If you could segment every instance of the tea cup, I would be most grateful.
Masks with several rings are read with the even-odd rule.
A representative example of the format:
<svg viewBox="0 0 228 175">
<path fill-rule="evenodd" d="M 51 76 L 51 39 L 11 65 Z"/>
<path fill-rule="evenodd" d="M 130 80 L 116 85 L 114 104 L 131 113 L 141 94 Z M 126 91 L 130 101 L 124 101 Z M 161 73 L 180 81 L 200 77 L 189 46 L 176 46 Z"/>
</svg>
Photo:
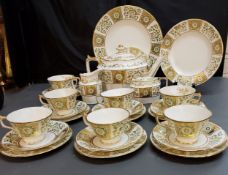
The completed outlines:
<svg viewBox="0 0 228 175">
<path fill-rule="evenodd" d="M 125 109 L 129 111 L 131 111 L 133 106 L 132 107 L 132 102 L 134 95 L 134 89 L 130 88 L 116 88 L 118 89 L 113 89 L 105 91 L 101 93 L 101 97 L 103 98 L 103 103 L 105 107 L 110 108 L 110 107 L 117 108 L 121 108 Z M 99 103 L 101 103 L 100 101 Z"/>
<path fill-rule="evenodd" d="M 2 127 L 14 130 L 18 135 L 21 139 L 20 143 L 21 142 L 29 145 L 37 143 L 43 140 L 47 131 L 47 129 L 48 123 L 52 114 L 52 110 L 44 107 L 26 107 L 28 108 L 23 108 L 10 113 L 6 117 L 2 116 L 0 116 L 0 122 L 2 126 Z M 11 126 L 8 126 L 3 123 L 3 120 L 7 120 L 9 122 Z"/>
<path fill-rule="evenodd" d="M 43 105 L 47 105 L 49 107 L 56 113 L 59 115 L 68 115 L 72 113 L 73 113 L 75 105 L 76 105 L 77 92 L 79 92 L 75 89 L 69 88 L 60 88 L 62 89 L 57 89 L 48 91 L 42 95 L 39 95 L 39 99 L 40 101 Z"/>
<path fill-rule="evenodd" d="M 163 78 L 153 77 L 137 77 L 139 78 L 134 78 L 129 86 L 135 89 L 134 97 L 138 98 L 149 97 L 155 96 L 159 95 L 159 91 L 161 83 L 160 80 L 163 80 Z M 166 78 L 166 86 L 168 82 Z"/>
<path fill-rule="evenodd" d="M 189 86 L 177 85 L 173 85 L 171 86 L 167 86 L 160 89 L 160 93 L 164 103 L 165 107 L 169 107 L 182 104 L 185 103 L 190 103 L 188 102 L 195 103 L 199 103 L 201 98 L 201 94 L 199 93 L 195 93 L 196 91 L 193 87 Z"/>
<path fill-rule="evenodd" d="M 185 104 L 181 104 L 183 105 L 179 105 L 168 108 L 164 110 L 164 114 L 168 123 L 169 124 L 162 124 L 157 120 L 158 123 L 168 129 L 169 129 L 175 133 L 176 140 L 180 143 L 185 144 L 192 144 L 196 142 L 197 142 L 199 134 L 200 134 L 204 124 L 208 122 L 210 117 L 212 116 L 212 113 L 207 108 L 197 105 Z"/>
<path fill-rule="evenodd" d="M 97 136 L 98 137 L 99 137 L 101 142 L 105 144 L 112 144 L 116 143 L 120 140 L 120 136 L 124 133 L 126 124 L 129 122 L 128 118 L 130 113 L 126 110 L 121 108 L 105 108 L 95 111 L 94 111 L 88 114 L 86 118 L 86 123 L 90 126 L 91 126 Z"/>
<path fill-rule="evenodd" d="M 62 75 L 56 75 L 52 76 L 47 79 L 49 83 L 50 84 L 52 89 L 69 88 L 75 88 L 73 89 L 77 88 L 80 78 L 70 74 L 64 74 Z"/>
</svg>

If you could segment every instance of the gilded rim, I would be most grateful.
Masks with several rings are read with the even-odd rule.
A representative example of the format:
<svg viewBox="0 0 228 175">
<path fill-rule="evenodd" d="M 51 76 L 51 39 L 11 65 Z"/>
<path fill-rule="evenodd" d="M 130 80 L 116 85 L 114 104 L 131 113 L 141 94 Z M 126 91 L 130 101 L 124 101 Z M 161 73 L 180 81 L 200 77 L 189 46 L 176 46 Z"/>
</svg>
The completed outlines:
<svg viewBox="0 0 228 175">
<path fill-rule="evenodd" d="M 74 143 L 74 147 L 77 152 L 82 155 L 85 156 L 92 158 L 113 158 L 123 156 L 134 152 L 139 149 L 145 144 L 147 139 L 147 135 L 144 129 L 142 136 L 141 137 L 134 145 L 127 148 L 122 149 L 113 151 L 99 151 L 95 152 L 85 149 L 81 147 L 75 142 Z"/>
<path fill-rule="evenodd" d="M 139 105 L 136 106 L 142 106 L 142 108 L 138 109 L 133 113 L 131 114 L 129 118 L 131 119 L 129 120 L 134 120 L 139 118 L 144 115 L 146 111 L 145 110 L 145 106 L 143 105 L 144 104 L 136 100 L 132 100 L 132 102 L 139 102 Z M 106 107 L 102 104 L 96 104 L 92 109 L 92 111 L 98 110 Z"/>
<path fill-rule="evenodd" d="M 192 84 L 197 85 L 204 83 L 208 80 L 215 74 L 221 63 L 223 55 L 223 43 L 220 35 L 216 28 L 211 24 L 208 22 L 204 20 L 198 19 L 190 19 L 182 21 L 171 28 L 166 35 L 161 45 L 160 54 L 162 61 L 161 66 L 162 70 L 167 78 L 171 81 L 173 82 L 177 82 L 181 84 L 192 85 Z M 179 38 L 181 35 L 192 31 L 196 31 L 200 33 L 206 37 L 209 41 L 211 43 L 212 49 L 211 61 L 208 65 L 205 70 L 192 76 L 183 76 L 178 74 L 172 66 L 170 62 L 169 61 L 168 56 L 173 44 L 177 38 Z"/>
<path fill-rule="evenodd" d="M 108 31 L 112 26 L 113 25 L 119 21 L 124 20 L 133 20 L 143 25 L 150 35 L 151 41 L 151 46 L 150 53 L 147 53 L 152 61 L 152 63 L 159 62 L 160 62 L 160 58 L 159 55 L 161 43 L 163 39 L 162 31 L 161 30 L 160 26 L 153 15 L 152 15 L 147 11 L 139 7 L 130 5 L 125 5 L 123 6 L 119 6 L 112 9 L 102 16 L 96 25 L 93 35 L 93 48 L 95 56 L 100 60 L 104 57 L 107 56 L 105 45 L 105 39 Z M 156 64 L 153 64 L 153 66 L 156 66 Z"/>
<path fill-rule="evenodd" d="M 170 155 L 181 157 L 190 158 L 204 158 L 214 156 L 218 154 L 223 152 L 228 146 L 228 141 L 227 141 L 222 145 L 218 147 L 213 149 L 207 153 L 203 154 L 198 153 L 194 154 L 188 153 L 190 152 L 179 151 L 179 153 L 176 152 L 176 150 L 169 150 L 169 148 L 164 147 L 158 143 L 157 143 L 155 139 L 151 136 L 152 135 L 151 133 L 150 137 L 151 142 L 154 146 L 155 147 L 159 150 Z"/>
<path fill-rule="evenodd" d="M 8 148 L 8 150 L 2 143 L 0 150 L 1 154 L 10 157 L 29 157 L 38 155 L 46 153 L 58 148 L 63 145 L 68 141 L 69 141 L 72 135 L 72 130 L 69 126 L 64 130 L 62 131 L 65 133 L 61 133 L 59 136 L 59 138 L 55 139 L 55 141 L 47 146 L 38 149 L 22 151 L 20 150 L 16 150 Z M 53 122 L 57 122 L 59 121 L 55 121 Z"/>
<path fill-rule="evenodd" d="M 134 145 L 140 139 L 143 134 L 144 130 L 141 126 L 136 123 L 132 122 L 130 122 L 125 126 L 126 128 L 124 133 L 128 136 L 128 141 L 123 144 L 117 147 L 111 148 L 101 148 L 93 144 L 93 141 L 96 136 L 96 135 L 92 128 L 89 127 L 85 128 L 79 132 L 76 136 L 75 141 L 80 147 L 84 147 L 83 148 L 94 152 L 95 151 L 112 151 L 124 149 Z"/>
</svg>

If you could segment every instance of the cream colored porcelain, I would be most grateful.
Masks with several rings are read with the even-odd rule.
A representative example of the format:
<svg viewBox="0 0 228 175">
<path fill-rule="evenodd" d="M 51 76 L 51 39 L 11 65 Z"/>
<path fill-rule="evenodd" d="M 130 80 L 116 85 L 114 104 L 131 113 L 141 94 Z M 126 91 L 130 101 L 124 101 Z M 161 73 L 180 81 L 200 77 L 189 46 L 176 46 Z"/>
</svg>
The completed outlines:
<svg viewBox="0 0 228 175">
<path fill-rule="evenodd" d="M 57 113 L 53 113 L 51 117 L 51 119 L 59 121 L 65 121 L 63 122 L 75 120 L 83 116 L 79 114 L 81 114 L 87 110 L 88 106 L 85 102 L 81 101 L 79 101 L 75 104 L 75 108 L 74 106 L 72 113 L 70 113 L 66 115 L 58 115 Z"/>
<path fill-rule="evenodd" d="M 169 107 L 186 103 L 195 99 L 195 101 L 200 101 L 201 97 L 201 94 L 199 93 L 195 93 L 196 90 L 192 87 L 190 86 L 175 85 L 171 86 L 167 86 L 160 89 L 160 93 L 164 103 L 166 107 Z"/>
<path fill-rule="evenodd" d="M 173 82 L 178 82 L 178 84 L 191 85 L 197 85 L 201 84 L 205 82 L 213 76 L 219 67 L 221 63 L 223 55 L 223 43 L 221 37 L 219 33 L 214 26 L 206 21 L 199 19 L 189 19 L 180 22 L 171 28 L 166 35 L 161 46 L 161 54 L 162 62 L 161 67 L 163 71 L 167 78 Z"/>
<path fill-rule="evenodd" d="M 135 98 L 139 98 L 148 97 L 157 96 L 159 95 L 159 91 L 161 82 L 160 83 L 160 78 L 154 77 L 140 77 L 132 79 L 132 83 L 131 81 L 130 87 L 134 88 L 135 92 L 134 91 L 134 96 Z M 167 79 L 166 81 L 166 86 L 167 84 Z"/>
<path fill-rule="evenodd" d="M 52 76 L 47 79 L 49 83 L 50 84 L 52 89 L 67 88 L 74 88 L 74 90 L 77 86 L 80 79 L 79 77 L 74 77 L 76 76 L 68 74 L 65 74 L 61 75 L 56 75 Z"/>
<path fill-rule="evenodd" d="M 132 107 L 132 103 L 133 97 L 134 89 L 130 88 L 117 88 L 119 89 L 114 89 L 102 92 L 101 95 L 102 98 L 103 96 L 103 101 L 105 102 L 101 102 L 106 106 L 104 107 L 109 107 L 122 108 L 131 111 Z"/>
<path fill-rule="evenodd" d="M 149 59 L 151 63 L 149 66 L 150 71 L 150 75 L 154 76 L 160 64 L 161 59 L 159 58 L 160 45 L 163 39 L 161 30 L 159 25 L 154 17 L 147 11 L 139 7 L 130 5 L 125 5 L 123 6 L 115 7 L 107 12 L 98 22 L 94 31 L 93 38 L 93 45 L 94 53 L 97 58 L 99 62 L 106 56 L 110 56 L 116 53 L 116 49 L 120 44 L 126 47 L 132 47 L 137 48 L 149 56 Z"/>
<path fill-rule="evenodd" d="M 96 98 L 96 96 L 99 96 L 101 94 L 102 90 L 102 83 L 99 79 L 99 81 L 86 83 L 80 82 L 79 81 L 79 86 L 82 97 L 95 97 L 95 101 L 94 101 L 91 103 L 89 100 L 85 101 L 87 104 L 95 104 L 97 103 Z"/>
<path fill-rule="evenodd" d="M 74 108 L 76 103 L 77 93 L 78 92 L 76 89 L 68 88 L 61 88 L 63 89 L 58 89 L 52 90 L 47 92 L 42 95 L 39 95 L 40 102 L 44 105 L 48 105 L 51 109 L 59 115 L 68 115 L 73 112 L 73 108 Z"/>
<path fill-rule="evenodd" d="M 52 112 L 50 109 L 42 107 L 26 107 L 28 108 L 23 108 L 10 113 L 5 117 L 1 116 L 0 118 L 2 127 L 6 128 L 11 129 L 16 132 L 21 139 L 20 144 L 27 145 L 29 145 L 37 143 L 43 140 L 45 135 L 47 131 L 47 126 L 51 116 Z M 6 126 L 3 122 L 4 118 L 5 119 L 10 123 L 12 127 L 8 126 Z"/>
<path fill-rule="evenodd" d="M 130 112 L 129 120 L 135 120 L 141 117 L 145 114 L 146 110 L 144 105 L 140 102 L 135 100 L 132 100 L 132 109 L 128 112 Z M 99 104 L 95 105 L 92 109 L 92 111 L 99 110 L 105 108 L 106 108 L 104 104 Z"/>
<path fill-rule="evenodd" d="M 90 128 L 92 127 L 87 127 L 79 132 L 76 136 L 74 146 L 78 153 L 79 153 L 85 156 L 93 158 L 112 158 L 121 156 L 132 153 L 144 145 L 147 139 L 147 135 L 145 131 L 141 126 L 136 123 L 132 122 L 129 122 L 125 127 L 124 132 L 121 136 L 119 142 L 112 144 L 106 144 L 100 143 L 97 139 L 96 133 Z"/>
<path fill-rule="evenodd" d="M 90 113 L 88 115 L 86 118 L 87 122 L 93 129 L 100 141 L 105 144 L 111 144 L 116 143 L 120 140 L 120 136 L 123 134 L 124 130 L 124 126 L 127 125 L 129 116 L 129 112 L 126 110 L 119 108 L 105 108 L 103 109 L 97 110 Z"/>
<path fill-rule="evenodd" d="M 122 45 L 119 45 L 116 49 L 116 53 L 105 57 L 101 60 L 97 60 L 97 58 L 93 57 L 88 57 L 86 61 L 87 63 L 87 71 L 90 71 L 90 62 L 93 61 L 99 62 L 98 66 L 98 70 L 100 70 L 99 76 L 102 81 L 106 84 L 130 84 L 131 80 L 136 77 L 144 76 L 148 74 L 150 65 L 152 64 L 151 61 L 147 55 L 137 48 L 131 47 L 128 48 Z"/>
<path fill-rule="evenodd" d="M 127 125 L 126 125 L 124 133 L 122 134 L 120 139 L 119 142 L 112 144 L 109 145 L 105 144 L 104 144 L 98 139 L 97 138 L 96 134 L 91 127 L 87 127 L 80 131 L 77 135 L 75 141 L 78 145 L 88 150 L 95 152 L 104 151 L 104 152 L 111 151 L 119 150 L 127 148 L 134 145 L 140 139 L 143 134 L 144 130 L 141 126 L 136 123 L 132 122 L 131 122 Z"/>
<path fill-rule="evenodd" d="M 164 114 L 168 122 L 168 125 L 163 125 L 168 129 L 172 129 L 175 133 L 175 137 L 178 142 L 185 144 L 192 144 L 196 142 L 197 141 L 202 129 L 203 125 L 209 121 L 207 120 L 211 117 L 212 113 L 207 108 L 197 105 L 185 104 L 183 105 L 179 105 L 168 108 L 164 110 Z"/>
<path fill-rule="evenodd" d="M 99 70 L 92 71 L 92 73 L 89 69 L 89 72 L 85 73 L 80 73 L 80 81 L 83 83 L 95 82 L 99 81 Z"/>
<path fill-rule="evenodd" d="M 53 150 L 61 146 L 67 142 L 71 137 L 72 135 L 72 131 L 70 127 L 66 123 L 57 121 L 50 120 L 47 125 L 47 131 L 44 137 L 44 139 L 38 142 L 31 145 L 26 145 L 21 142 L 21 139 L 17 133 L 13 130 L 10 131 L 4 135 L 1 141 L 1 146 L 0 153 L 6 156 L 13 157 L 28 157 L 37 155 L 45 153 Z"/>
<path fill-rule="evenodd" d="M 164 105 L 164 103 L 162 99 L 158 99 L 154 101 L 153 101 L 149 108 L 148 107 L 148 112 L 151 116 L 156 117 L 157 117 L 161 120 L 165 120 L 164 111 L 164 110 L 168 108 Z M 188 104 L 201 105 L 199 106 L 206 107 L 206 105 L 201 101 L 200 101 L 196 103 L 195 104 L 195 100 L 191 100 L 193 101 L 189 101 Z"/>
<path fill-rule="evenodd" d="M 195 158 L 209 157 L 220 153 L 226 149 L 228 145 L 227 135 L 225 131 L 219 126 L 211 122 L 207 122 L 203 127 L 200 134 L 198 139 L 195 143 L 191 144 L 183 144 L 179 142 L 175 139 L 175 134 L 172 130 L 164 128 L 163 126 L 159 125 L 157 125 L 154 127 L 150 136 L 150 139 L 153 145 L 158 149 L 168 154 L 169 154 L 182 157 Z M 161 124 L 165 125 L 169 123 L 168 122 L 166 121 Z"/>
<path fill-rule="evenodd" d="M 113 89 L 122 88 L 130 88 L 130 85 L 128 84 L 123 84 L 113 83 L 115 84 L 109 83 L 103 83 L 103 89 L 104 91 Z"/>
</svg>

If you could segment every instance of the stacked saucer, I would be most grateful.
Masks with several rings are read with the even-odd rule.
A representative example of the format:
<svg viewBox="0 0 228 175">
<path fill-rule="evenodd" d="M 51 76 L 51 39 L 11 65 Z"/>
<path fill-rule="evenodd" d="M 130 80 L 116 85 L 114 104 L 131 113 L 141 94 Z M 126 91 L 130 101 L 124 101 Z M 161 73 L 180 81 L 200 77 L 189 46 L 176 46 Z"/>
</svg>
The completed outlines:
<svg viewBox="0 0 228 175">
<path fill-rule="evenodd" d="M 58 115 L 57 113 L 53 113 L 53 114 L 51 118 L 54 120 L 66 122 L 68 122 L 76 120 L 82 117 L 84 113 L 88 113 L 90 110 L 90 108 L 85 102 L 81 101 L 77 101 L 77 102 L 74 108 L 73 109 L 72 113 L 65 115 Z"/>
<path fill-rule="evenodd" d="M 195 105 L 186 104 L 184 105 L 180 105 L 174 106 L 169 108 L 164 111 L 167 121 L 161 123 L 157 120 L 158 124 L 154 127 L 150 136 L 150 140 L 155 147 L 161 151 L 173 155 L 183 157 L 196 158 L 209 157 L 220 153 L 226 149 L 228 145 L 228 141 L 226 132 L 222 128 L 216 124 L 209 121 L 209 117 L 213 114 L 206 108 L 201 106 Z"/>
<path fill-rule="evenodd" d="M 129 111 L 119 108 L 106 108 L 91 112 L 87 117 L 87 122 L 89 126 L 79 132 L 76 136 L 74 146 L 77 151 L 81 154 L 88 157 L 95 158 L 110 158 L 117 157 L 132 153 L 142 147 L 146 141 L 147 137 L 145 130 L 139 125 L 137 123 L 131 122 L 128 119 L 129 115 Z M 106 116 L 109 115 L 109 117 Z"/>
<path fill-rule="evenodd" d="M 1 148 L 0 150 L 1 154 L 11 157 L 28 157 L 37 155 L 45 153 L 53 150 L 63 145 L 70 139 L 72 135 L 72 131 L 68 124 L 58 121 L 50 120 L 50 118 L 52 111 L 49 109 L 42 107 L 31 107 L 27 108 L 24 108 L 13 112 L 9 114 L 6 118 L 11 124 L 13 126 L 12 128 L 3 124 L 2 124 L 4 128 L 12 129 L 7 133 L 5 134 L 1 141 Z"/>
</svg>

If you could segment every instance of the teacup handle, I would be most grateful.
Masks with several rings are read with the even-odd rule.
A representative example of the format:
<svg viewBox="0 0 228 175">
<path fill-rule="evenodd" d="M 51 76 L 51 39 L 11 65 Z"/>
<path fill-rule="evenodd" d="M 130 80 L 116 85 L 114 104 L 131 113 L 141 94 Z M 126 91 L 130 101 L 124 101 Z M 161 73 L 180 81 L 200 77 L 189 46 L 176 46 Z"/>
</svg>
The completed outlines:
<svg viewBox="0 0 228 175">
<path fill-rule="evenodd" d="M 0 116 L 0 123 L 2 127 L 8 129 L 12 130 L 13 128 L 10 126 L 6 126 L 8 125 L 4 124 L 3 120 L 6 120 L 6 117 L 4 116 Z"/>
<path fill-rule="evenodd" d="M 45 106 L 46 104 L 48 107 L 48 103 L 46 99 L 43 95 L 39 95 L 38 98 L 39 96 L 39 102 L 40 100 L 41 104 Z"/>
<path fill-rule="evenodd" d="M 79 85 L 80 77 L 74 77 L 73 79 L 72 77 L 72 82 L 75 89 L 77 89 L 77 88 Z"/>
<path fill-rule="evenodd" d="M 193 104 L 199 104 L 199 103 L 201 100 L 202 95 L 199 91 L 198 93 L 194 93 L 192 99 L 189 101 Z"/>
<path fill-rule="evenodd" d="M 92 61 L 99 62 L 96 57 L 92 57 L 88 55 L 87 54 L 86 63 L 86 68 L 87 72 L 91 72 L 90 65 L 91 60 Z"/>
<path fill-rule="evenodd" d="M 158 117 L 156 115 L 155 117 L 157 124 L 167 129 L 174 130 L 174 128 L 173 127 L 168 125 L 168 124 L 161 123 Z"/>
</svg>

